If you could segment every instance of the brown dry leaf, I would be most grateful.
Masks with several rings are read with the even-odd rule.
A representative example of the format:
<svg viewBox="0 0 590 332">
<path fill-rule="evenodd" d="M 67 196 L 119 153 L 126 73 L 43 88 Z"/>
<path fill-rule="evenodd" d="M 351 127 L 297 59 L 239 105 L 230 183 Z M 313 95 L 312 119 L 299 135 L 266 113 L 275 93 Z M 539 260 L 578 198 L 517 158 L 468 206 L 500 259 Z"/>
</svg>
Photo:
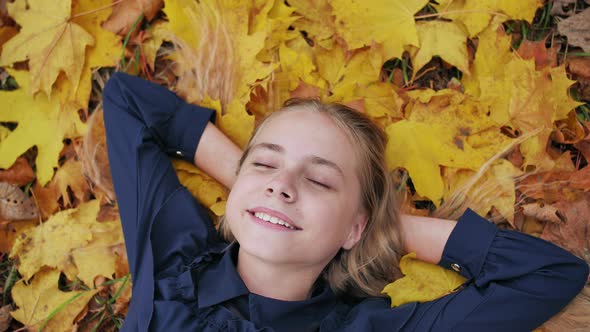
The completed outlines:
<svg viewBox="0 0 590 332">
<path fill-rule="evenodd" d="M 547 49 L 545 40 L 537 41 L 532 41 L 525 39 L 520 45 L 516 53 L 524 59 L 535 59 L 535 66 L 536 70 L 540 70 L 546 67 L 553 67 L 557 66 L 557 54 L 558 50 L 556 46 L 548 48 Z"/>
<path fill-rule="evenodd" d="M 575 13 L 574 8 L 576 1 L 577 0 L 552 0 L 553 4 L 551 8 L 551 15 L 566 16 L 570 16 Z"/>
<path fill-rule="evenodd" d="M 584 138 L 575 144 L 574 145 L 575 148 L 579 150 L 587 161 L 590 161 L 590 122 L 585 122 L 583 126 L 584 126 L 586 135 Z"/>
<path fill-rule="evenodd" d="M 544 204 L 540 202 L 535 202 L 537 203 L 522 204 L 523 215 L 535 218 L 541 221 L 546 221 L 558 224 L 562 222 L 564 218 L 560 213 L 556 207 L 548 204 Z"/>
<path fill-rule="evenodd" d="M 24 157 L 19 157 L 11 167 L 5 170 L 0 170 L 0 182 L 5 182 L 19 186 L 23 186 L 34 180 L 35 176 L 33 170 Z"/>
<path fill-rule="evenodd" d="M 590 263 L 590 217 L 590 192 L 580 196 L 576 200 L 567 201 L 565 199 L 554 204 L 564 218 L 564 222 L 558 224 L 554 223 L 547 223 L 541 237 L 546 240 L 550 241 L 566 249 Z"/>
<path fill-rule="evenodd" d="M 559 120 L 555 122 L 556 128 L 551 137 L 553 141 L 562 144 L 573 144 L 577 143 L 583 139 L 585 135 L 585 131 L 583 125 L 578 121 L 577 116 L 575 112 L 570 112 L 567 119 L 563 120 Z"/>
<path fill-rule="evenodd" d="M 570 45 L 581 47 L 586 52 L 590 52 L 590 8 L 588 8 L 583 11 L 572 16 L 558 23 L 557 28 L 559 33 L 566 36 Z"/>
<path fill-rule="evenodd" d="M 10 315 L 10 312 L 12 305 L 10 304 L 0 307 L 0 332 L 2 332 L 7 331 L 10 325 L 12 318 Z"/>
<path fill-rule="evenodd" d="M 535 199 L 541 200 L 547 204 L 552 204 L 556 202 L 572 200 L 585 196 L 586 192 L 590 191 L 590 167 L 586 167 L 580 170 L 567 172 L 546 172 L 529 175 L 518 182 L 516 187 L 524 196 Z"/>
<path fill-rule="evenodd" d="M 63 292 L 59 290 L 58 285 L 60 274 L 59 270 L 43 270 L 35 274 L 36 275 L 29 284 L 23 279 L 16 283 L 12 290 L 12 296 L 18 309 L 12 312 L 11 315 L 30 329 L 34 331 L 39 330 L 42 326 L 44 331 L 67 331 L 71 330 L 74 320 L 78 315 L 86 306 L 89 300 L 96 294 L 97 290 Z M 56 310 L 56 314 L 45 324 L 45 320 Z"/>
<path fill-rule="evenodd" d="M 587 283 L 581 292 L 574 298 L 570 304 L 554 316 L 548 321 L 542 325 L 542 332 L 587 332 L 590 325 L 590 315 L 588 314 L 590 311 L 590 284 Z"/>
<path fill-rule="evenodd" d="M 25 220 L 37 218 L 39 214 L 39 211 L 31 199 L 17 186 L 4 182 L 0 182 L 0 219 L 5 220 Z"/>
<path fill-rule="evenodd" d="M 159 10 L 163 7 L 163 0 L 127 0 L 120 2 L 113 7 L 113 12 L 103 26 L 106 29 L 120 35 L 126 35 L 131 29 L 134 24 L 142 14 L 147 21 L 151 21 Z M 135 31 L 139 30 L 140 24 L 138 24 Z"/>
<path fill-rule="evenodd" d="M 571 74 L 588 79 L 590 79 L 590 57 L 568 57 L 566 61 L 568 70 Z"/>
<path fill-rule="evenodd" d="M 18 33 L 18 31 L 15 27 L 9 26 L 1 26 L 0 24 L 0 53 L 2 50 L 3 44 L 14 36 Z"/>
<path fill-rule="evenodd" d="M 32 188 L 32 196 L 39 210 L 43 220 L 48 218 L 59 209 L 58 196 L 58 190 L 56 186 L 51 183 L 44 187 L 40 186 L 36 181 Z"/>
<path fill-rule="evenodd" d="M 30 220 L 10 221 L 4 221 L 0 220 L 0 253 L 8 253 L 10 252 L 17 237 L 24 231 L 34 227 L 39 224 L 39 220 L 35 219 Z"/>
</svg>

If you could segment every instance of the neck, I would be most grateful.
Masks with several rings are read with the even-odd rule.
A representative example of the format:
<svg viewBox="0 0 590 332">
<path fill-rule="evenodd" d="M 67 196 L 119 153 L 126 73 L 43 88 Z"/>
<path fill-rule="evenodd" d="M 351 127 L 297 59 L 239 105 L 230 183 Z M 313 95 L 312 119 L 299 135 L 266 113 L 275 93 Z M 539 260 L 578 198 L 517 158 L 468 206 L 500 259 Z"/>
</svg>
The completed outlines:
<svg viewBox="0 0 590 332">
<path fill-rule="evenodd" d="M 300 301 L 310 298 L 313 285 L 323 268 L 312 266 L 297 266 L 279 265 L 264 261 L 256 257 L 252 256 L 240 249 L 238 252 L 237 270 L 250 292 L 270 298 L 286 301 Z"/>
</svg>

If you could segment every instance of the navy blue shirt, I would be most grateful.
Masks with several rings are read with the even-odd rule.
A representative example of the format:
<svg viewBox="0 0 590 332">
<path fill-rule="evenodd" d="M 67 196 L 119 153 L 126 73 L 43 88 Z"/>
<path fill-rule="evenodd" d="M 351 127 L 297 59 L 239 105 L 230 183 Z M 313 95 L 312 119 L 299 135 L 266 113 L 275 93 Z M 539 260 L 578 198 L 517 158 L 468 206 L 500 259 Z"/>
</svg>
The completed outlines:
<svg viewBox="0 0 590 332">
<path fill-rule="evenodd" d="M 104 112 L 109 160 L 123 228 L 133 286 L 132 298 L 122 331 L 418 331 L 530 331 L 559 311 L 582 289 L 588 275 L 588 264 L 549 242 L 516 231 L 502 230 L 470 210 L 461 217 L 446 243 L 440 265 L 446 268 L 456 267 L 467 280 L 462 289 L 431 302 L 406 304 L 392 309 L 387 298 L 372 298 L 351 302 L 336 296 L 327 284 L 319 280 L 311 297 L 303 301 L 281 301 L 249 292 L 236 269 L 238 243 L 230 246 L 220 240 L 206 211 L 180 183 L 170 161 L 171 155 L 191 162 L 205 127 L 215 117 L 212 110 L 188 104 L 167 89 L 139 78 L 116 72 L 104 87 Z"/>
</svg>

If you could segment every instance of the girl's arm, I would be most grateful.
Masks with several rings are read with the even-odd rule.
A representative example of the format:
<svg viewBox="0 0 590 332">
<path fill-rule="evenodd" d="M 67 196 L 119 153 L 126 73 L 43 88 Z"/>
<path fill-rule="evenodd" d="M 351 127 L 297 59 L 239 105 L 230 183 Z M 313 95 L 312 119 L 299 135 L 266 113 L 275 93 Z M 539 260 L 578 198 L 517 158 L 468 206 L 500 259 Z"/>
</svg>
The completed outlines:
<svg viewBox="0 0 590 332">
<path fill-rule="evenodd" d="M 194 164 L 206 173 L 211 176 L 222 184 L 227 188 L 231 188 L 235 179 L 238 165 L 242 152 L 238 146 L 236 145 L 212 123 L 208 123 L 201 137 L 201 142 L 194 156 Z"/>
<path fill-rule="evenodd" d="M 401 228 L 403 241 L 406 252 L 415 252 L 418 259 L 435 264 L 440 262 L 444 248 L 451 233 L 456 226 L 456 222 L 451 220 L 435 218 L 409 215 L 405 214 L 401 216 Z"/>
</svg>

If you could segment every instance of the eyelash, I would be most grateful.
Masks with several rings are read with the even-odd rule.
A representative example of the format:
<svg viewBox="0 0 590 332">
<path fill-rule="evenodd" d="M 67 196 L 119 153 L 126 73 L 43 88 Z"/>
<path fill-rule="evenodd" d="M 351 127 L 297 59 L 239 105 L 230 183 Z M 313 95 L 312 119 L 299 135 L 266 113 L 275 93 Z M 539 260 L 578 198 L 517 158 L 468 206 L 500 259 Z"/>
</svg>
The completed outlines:
<svg viewBox="0 0 590 332">
<path fill-rule="evenodd" d="M 306 179 L 312 183 L 312 184 L 316 185 L 325 189 L 330 189 L 330 186 L 329 186 L 325 184 L 314 180 L 309 178 Z"/>
<path fill-rule="evenodd" d="M 254 167 L 258 167 L 269 168 L 274 169 L 275 167 L 265 164 L 257 162 L 253 162 L 252 165 L 256 166 Z"/>
<path fill-rule="evenodd" d="M 325 184 L 318 181 L 314 180 L 310 178 L 306 178 L 309 182 L 319 187 L 326 189 L 331 189 L 331 187 Z M 274 169 L 275 167 L 265 164 L 257 162 L 253 162 L 252 165 L 256 167 L 259 167 L 269 169 Z"/>
</svg>

